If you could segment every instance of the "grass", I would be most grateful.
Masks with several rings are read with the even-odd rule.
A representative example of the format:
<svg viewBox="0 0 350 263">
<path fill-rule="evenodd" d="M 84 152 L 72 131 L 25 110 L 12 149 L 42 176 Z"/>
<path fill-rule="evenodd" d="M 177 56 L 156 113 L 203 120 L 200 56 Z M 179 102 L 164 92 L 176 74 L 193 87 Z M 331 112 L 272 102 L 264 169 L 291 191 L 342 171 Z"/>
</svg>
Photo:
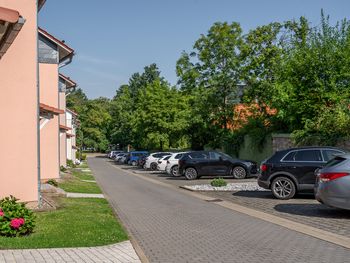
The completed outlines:
<svg viewBox="0 0 350 263">
<path fill-rule="evenodd" d="M 72 175 L 66 175 L 63 177 L 64 181 L 59 183 L 58 186 L 67 192 L 80 193 L 85 193 L 98 194 L 102 193 L 101 190 L 95 182 L 85 182 L 81 180 L 94 180 L 94 177 L 89 173 L 85 173 L 81 171 L 76 170 L 72 170 Z"/>
<path fill-rule="evenodd" d="M 81 198 L 67 199 L 69 198 L 60 198 L 59 201 L 62 206 L 60 209 L 49 212 L 36 212 L 36 225 L 35 232 L 29 236 L 12 238 L 4 237 L 0 237 L 0 249 L 11 249 L 67 247 L 80 247 L 104 245 L 120 242 L 128 239 L 127 235 L 122 226 L 116 220 L 112 210 L 105 199 Z"/>
</svg>

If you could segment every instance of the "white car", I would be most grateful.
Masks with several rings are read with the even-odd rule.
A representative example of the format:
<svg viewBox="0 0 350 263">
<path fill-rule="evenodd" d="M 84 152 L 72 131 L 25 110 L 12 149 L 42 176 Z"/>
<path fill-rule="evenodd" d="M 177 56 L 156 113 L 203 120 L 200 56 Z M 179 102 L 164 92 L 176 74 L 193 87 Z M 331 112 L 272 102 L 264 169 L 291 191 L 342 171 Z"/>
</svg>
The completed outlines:
<svg viewBox="0 0 350 263">
<path fill-rule="evenodd" d="M 173 153 L 167 152 L 156 152 L 151 154 L 146 158 L 145 163 L 143 168 L 146 169 L 157 170 L 157 163 L 159 159 L 167 155 L 171 155 Z"/>
<path fill-rule="evenodd" d="M 171 156 L 172 155 L 167 155 L 163 157 L 158 160 L 157 169 L 157 170 L 161 171 L 165 171 L 166 165 L 167 165 L 167 161 Z"/>
<path fill-rule="evenodd" d="M 181 152 L 177 153 L 173 153 L 167 161 L 166 169 L 165 169 L 167 173 L 173 176 L 179 176 L 178 173 L 178 163 L 179 159 L 187 152 Z"/>
<path fill-rule="evenodd" d="M 127 154 L 122 152 L 120 153 L 116 153 L 118 154 L 114 155 L 114 160 L 116 161 L 121 160 L 119 159 L 125 155 Z"/>
</svg>

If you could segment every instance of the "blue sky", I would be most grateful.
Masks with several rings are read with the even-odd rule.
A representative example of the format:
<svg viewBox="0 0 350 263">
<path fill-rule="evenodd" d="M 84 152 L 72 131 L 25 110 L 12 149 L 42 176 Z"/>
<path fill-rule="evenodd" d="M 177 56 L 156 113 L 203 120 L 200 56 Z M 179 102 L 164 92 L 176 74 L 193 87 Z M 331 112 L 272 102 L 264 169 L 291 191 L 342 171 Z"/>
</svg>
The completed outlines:
<svg viewBox="0 0 350 263">
<path fill-rule="evenodd" d="M 228 0 L 63 0 L 48 0 L 39 15 L 39 25 L 58 38 L 64 39 L 69 46 L 76 50 L 76 55 L 72 64 L 62 68 L 62 72 L 74 79 L 90 98 L 95 98 L 101 96 L 112 97 L 119 86 L 128 82 L 129 77 L 136 72 L 141 72 L 146 65 L 156 62 L 163 75 L 170 83 L 175 84 L 177 80 L 175 70 L 176 62 L 183 50 L 188 52 L 201 34 L 205 34 L 212 24 L 218 21 L 239 22 L 246 33 L 257 26 L 276 21 L 281 22 L 302 16 L 306 16 L 313 25 L 319 25 L 321 7 L 330 15 L 332 23 L 344 18 L 350 19 L 350 0 L 344 0 Z"/>
</svg>

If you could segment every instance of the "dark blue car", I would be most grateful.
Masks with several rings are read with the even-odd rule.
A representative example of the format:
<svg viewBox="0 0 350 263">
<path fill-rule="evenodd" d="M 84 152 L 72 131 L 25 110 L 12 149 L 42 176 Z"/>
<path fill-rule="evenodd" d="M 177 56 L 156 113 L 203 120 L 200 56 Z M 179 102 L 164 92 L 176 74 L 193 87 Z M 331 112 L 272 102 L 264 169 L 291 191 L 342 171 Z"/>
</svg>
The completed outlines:
<svg viewBox="0 0 350 263">
<path fill-rule="evenodd" d="M 138 162 L 138 161 L 142 156 L 147 155 L 150 153 L 147 151 L 133 151 L 128 154 L 130 154 L 130 158 L 128 162 L 128 164 L 130 164 L 134 166 L 136 166 Z"/>
</svg>

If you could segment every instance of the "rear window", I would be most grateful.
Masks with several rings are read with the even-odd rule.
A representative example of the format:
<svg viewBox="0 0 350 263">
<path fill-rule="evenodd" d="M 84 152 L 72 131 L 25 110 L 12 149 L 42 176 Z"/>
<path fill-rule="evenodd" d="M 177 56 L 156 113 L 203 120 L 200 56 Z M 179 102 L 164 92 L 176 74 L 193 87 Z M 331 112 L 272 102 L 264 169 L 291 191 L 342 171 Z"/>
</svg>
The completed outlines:
<svg viewBox="0 0 350 263">
<path fill-rule="evenodd" d="M 294 157 L 296 153 L 296 151 L 295 151 L 288 153 L 283 159 L 283 161 L 294 161 Z"/>
<path fill-rule="evenodd" d="M 329 160 L 325 166 L 326 167 L 331 167 L 337 165 L 346 160 L 345 158 L 341 157 L 334 157 L 336 158 L 330 160 L 330 162 Z"/>
<path fill-rule="evenodd" d="M 164 160 L 168 160 L 171 156 L 168 156 L 164 158 Z"/>
</svg>

